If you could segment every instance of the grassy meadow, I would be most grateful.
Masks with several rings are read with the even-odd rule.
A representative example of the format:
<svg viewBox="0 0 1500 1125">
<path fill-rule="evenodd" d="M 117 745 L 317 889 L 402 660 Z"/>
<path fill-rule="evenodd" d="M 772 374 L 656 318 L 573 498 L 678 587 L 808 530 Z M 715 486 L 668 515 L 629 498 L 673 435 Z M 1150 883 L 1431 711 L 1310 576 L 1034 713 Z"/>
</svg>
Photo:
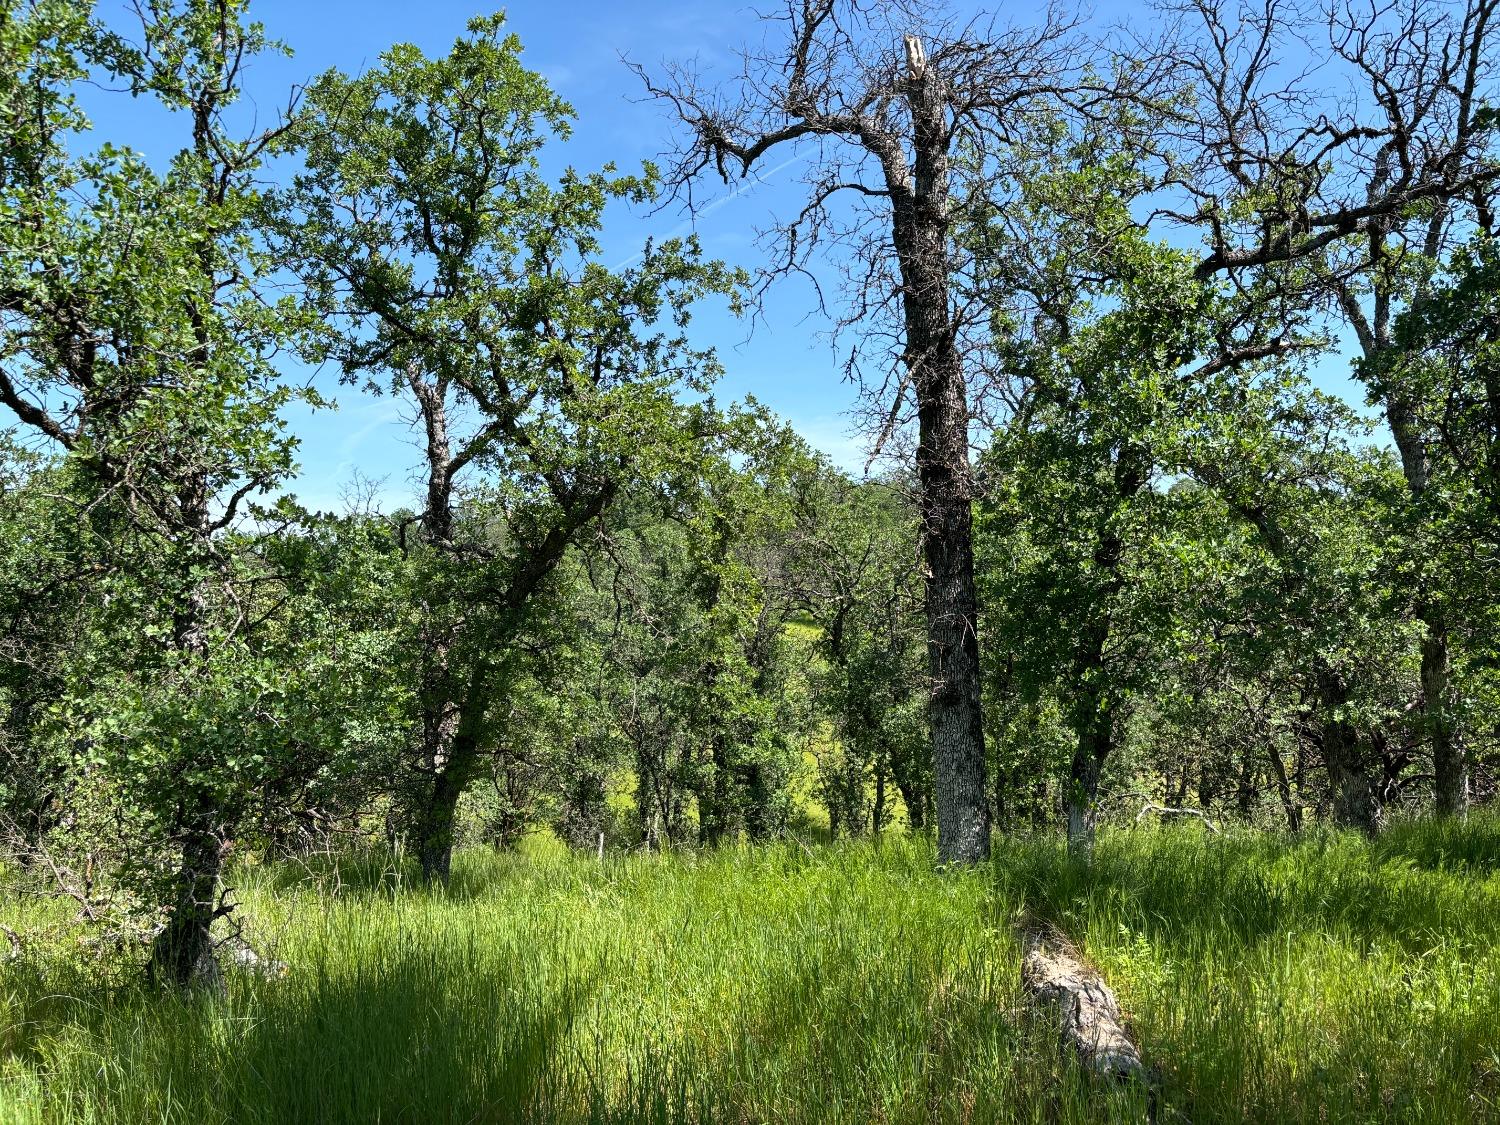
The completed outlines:
<svg viewBox="0 0 1500 1125">
<path fill-rule="evenodd" d="M 290 965 L 277 980 L 229 969 L 224 996 L 151 994 L 109 956 L 89 955 L 59 902 L 0 891 L 0 920 L 23 935 L 22 954 L 0 965 L 0 1122 L 379 1122 L 1144 1121 L 1147 1095 L 1090 1083 L 1059 1050 L 1053 1027 L 1021 1004 L 1015 924 L 1026 915 L 1055 922 L 1109 975 L 1158 1078 L 1157 1121 L 1500 1121 L 1500 819 L 1477 816 L 1464 825 L 1399 824 L 1377 842 L 1318 832 L 1296 840 L 1243 830 L 1213 837 L 1197 826 L 1106 831 L 1089 867 L 1073 864 L 1050 837 L 1001 839 L 991 867 L 938 875 L 930 845 L 893 836 L 876 843 L 728 849 L 712 854 L 584 856 L 537 837 L 515 854 L 466 850 L 445 893 L 410 886 L 402 864 L 372 856 L 243 870 L 237 884 L 251 944 Z"/>
</svg>

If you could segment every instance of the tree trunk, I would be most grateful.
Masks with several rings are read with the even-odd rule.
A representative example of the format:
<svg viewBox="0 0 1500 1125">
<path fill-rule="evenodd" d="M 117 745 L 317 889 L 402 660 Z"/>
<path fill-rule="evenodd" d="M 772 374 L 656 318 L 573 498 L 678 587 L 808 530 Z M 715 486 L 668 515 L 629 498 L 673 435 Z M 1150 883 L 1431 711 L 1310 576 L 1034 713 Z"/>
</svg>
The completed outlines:
<svg viewBox="0 0 1500 1125">
<path fill-rule="evenodd" d="M 1293 795 L 1286 769 L 1279 750 L 1274 742 L 1266 742 L 1267 757 L 1277 786 L 1278 796 L 1287 820 L 1289 831 L 1299 834 L 1301 827 L 1301 809 Z"/>
<path fill-rule="evenodd" d="M 761 762 L 751 764 L 745 771 L 745 825 L 750 841 L 757 843 L 764 843 L 772 839 L 776 826 L 776 811 L 774 805 L 775 794 L 766 776 L 766 772 Z"/>
<path fill-rule="evenodd" d="M 1423 707 L 1423 726 L 1433 762 L 1435 808 L 1439 816 L 1461 815 L 1468 810 L 1468 772 L 1451 705 L 1450 688 L 1451 669 L 1447 626 L 1441 609 L 1431 601 L 1425 576 L 1419 578 L 1419 598 L 1415 614 L 1425 627 L 1420 644 L 1420 677 Z M 1385 413 L 1398 451 L 1409 494 L 1425 514 L 1422 502 L 1429 484 L 1430 466 L 1425 445 L 1421 438 L 1416 405 L 1401 396 L 1388 399 Z M 1393 342 L 1380 335 L 1375 342 L 1382 350 L 1394 347 Z"/>
<path fill-rule="evenodd" d="M 1006 799 L 1011 796 L 1010 790 L 1014 782 L 1011 775 L 1012 771 L 1001 766 L 997 761 L 991 781 L 991 821 L 1002 834 L 1011 826 L 1015 819 L 1014 801 Z"/>
<path fill-rule="evenodd" d="M 202 984 L 217 988 L 220 980 L 211 932 L 217 911 L 217 894 L 224 844 L 221 822 L 225 819 L 215 807 L 216 802 L 206 794 L 190 795 L 189 813 L 180 831 L 181 861 L 172 881 L 170 913 L 153 942 L 148 975 L 155 983 L 183 986 Z M 196 660 L 206 657 L 207 600 L 202 582 L 195 581 L 185 592 L 173 619 L 173 647 Z M 195 475 L 180 492 L 185 527 L 197 542 L 206 543 L 211 535 L 207 504 L 208 486 L 203 478 Z"/>
<path fill-rule="evenodd" d="M 1332 793 L 1332 813 L 1335 824 L 1373 835 L 1379 830 L 1380 810 L 1374 782 L 1370 775 L 1357 729 L 1347 720 L 1336 716 L 1337 709 L 1347 704 L 1350 693 L 1342 678 L 1335 673 L 1326 671 L 1319 675 L 1319 700 L 1323 713 L 1321 737 L 1323 755 Z"/>
<path fill-rule="evenodd" d="M 915 755 L 904 749 L 887 753 L 891 776 L 901 797 L 906 810 L 909 829 L 914 832 L 921 832 L 926 828 L 927 793 Z"/>
<path fill-rule="evenodd" d="M 1070 856 L 1086 860 L 1091 857 L 1095 832 L 1098 792 L 1103 763 L 1111 751 L 1113 742 L 1113 716 L 1099 697 L 1091 696 L 1093 715 L 1080 725 L 1076 750 L 1071 764 L 1067 802 L 1067 845 Z"/>
<path fill-rule="evenodd" d="M 711 745 L 710 775 L 699 789 L 699 840 L 701 845 L 708 847 L 717 846 L 725 840 L 730 830 L 731 780 L 727 746 L 728 735 L 721 730 L 715 730 Z"/>
<path fill-rule="evenodd" d="M 967 390 L 950 309 L 951 285 L 948 251 L 948 128 L 941 78 L 925 68 L 909 75 L 907 86 L 914 127 L 911 187 L 895 198 L 895 243 L 901 276 L 907 362 L 918 406 L 919 443 L 917 457 L 926 579 L 926 608 L 931 685 L 930 719 L 940 863 L 974 863 L 989 857 L 990 828 L 986 781 L 972 532 L 972 485 L 969 455 Z M 908 179 L 904 163 L 896 175 L 904 188 Z"/>
<path fill-rule="evenodd" d="M 914 832 L 922 832 L 926 826 L 924 797 L 909 780 L 903 780 L 902 776 L 895 774 L 894 779 L 906 810 L 909 829 Z"/>
<path fill-rule="evenodd" d="M 1077 742 L 1071 765 L 1066 799 L 1068 852 L 1073 857 L 1086 860 L 1092 855 L 1099 784 L 1104 762 L 1113 748 L 1114 726 L 1114 708 L 1100 685 L 1104 675 L 1104 651 L 1108 636 L 1108 624 L 1102 621 L 1094 623 L 1075 657 L 1074 680 L 1078 694 L 1073 713 Z"/>
<path fill-rule="evenodd" d="M 635 746 L 636 778 L 636 808 L 642 843 L 649 850 L 661 850 L 662 834 L 671 832 L 669 804 L 667 788 L 670 784 L 665 762 L 666 746 L 649 746 L 645 740 L 637 738 Z"/>
<path fill-rule="evenodd" d="M 605 831 L 607 820 L 607 780 L 600 771 L 579 766 L 564 789 L 558 816 L 554 823 L 557 834 L 571 847 L 577 850 L 590 851 L 596 848 L 599 837 Z"/>
<path fill-rule="evenodd" d="M 1359 763 L 1357 746 L 1351 729 L 1345 723 L 1331 722 L 1324 728 L 1325 760 L 1333 792 L 1333 821 L 1341 827 L 1353 828 L 1372 836 L 1378 832 L 1380 812 L 1371 780 Z"/>
<path fill-rule="evenodd" d="M 456 810 L 462 788 L 451 769 L 444 769 L 435 776 L 413 827 L 416 849 L 422 879 L 424 883 L 447 883 L 450 876 L 452 851 L 454 846 Z"/>
<path fill-rule="evenodd" d="M 1258 781 L 1251 746 L 1247 745 L 1243 751 L 1237 786 L 1236 801 L 1241 820 L 1250 820 L 1253 813 Z M 1208 812 L 1208 804 L 1200 806 Z"/>
<path fill-rule="evenodd" d="M 480 741 L 489 683 L 489 667 L 482 663 L 473 669 L 454 721 L 446 720 L 429 725 L 427 729 L 440 740 L 428 759 L 432 775 L 413 818 L 412 835 L 423 883 L 447 883 L 450 873 L 457 805 L 479 761 Z"/>
<path fill-rule="evenodd" d="M 1420 644 L 1423 727 L 1433 763 L 1435 808 L 1440 817 L 1465 813 L 1468 801 L 1468 772 L 1451 705 L 1447 627 L 1441 609 L 1432 602 L 1429 576 L 1419 573 L 1415 614 L 1425 628 Z M 1384 389 L 1384 412 L 1400 461 L 1403 477 L 1419 521 L 1430 525 L 1429 511 L 1424 498 L 1430 483 L 1432 468 L 1418 400 L 1399 389 L 1399 384 Z M 1337 290 L 1348 320 L 1355 327 L 1365 359 L 1377 365 L 1387 363 L 1401 346 L 1390 328 L 1397 275 L 1379 271 L 1373 279 L 1374 317 L 1366 317 L 1352 288 L 1344 286 Z M 1388 217 L 1370 227 L 1371 262 L 1383 261 L 1393 221 Z M 1439 251 L 1443 217 L 1454 200 L 1442 199 L 1437 214 L 1429 220 L 1426 253 L 1435 257 Z M 1423 283 L 1414 298 L 1418 305 L 1424 301 L 1428 289 Z"/>
<path fill-rule="evenodd" d="M 1110 687 L 1111 671 L 1106 662 L 1114 602 L 1125 586 L 1120 567 L 1125 553 L 1125 541 L 1106 516 L 1099 524 L 1092 562 L 1103 579 L 1092 596 L 1093 615 L 1083 627 L 1071 667 L 1071 682 L 1075 697 L 1074 725 L 1078 741 L 1071 767 L 1067 800 L 1069 854 L 1086 860 L 1092 853 L 1099 782 L 1104 763 L 1114 748 L 1115 720 L 1120 701 Z M 1113 471 L 1116 512 L 1147 484 L 1151 460 L 1145 447 L 1127 443 L 1116 455 Z"/>
<path fill-rule="evenodd" d="M 1098 971 L 1084 964 L 1067 949 L 1065 944 L 1033 930 L 1022 934 L 1023 955 L 1021 974 L 1024 990 L 1040 1004 L 1054 1009 L 1063 1038 L 1074 1049 L 1084 1067 L 1101 1076 L 1150 1081 L 1138 1049 L 1126 1031 L 1118 999 Z"/>
<path fill-rule="evenodd" d="M 667 790 L 663 803 L 663 835 L 667 842 L 686 838 L 686 804 L 687 798 L 683 788 L 675 784 Z"/>
<path fill-rule="evenodd" d="M 164 926 L 153 942 L 148 972 L 152 982 L 181 986 L 198 985 L 219 986 L 219 968 L 214 954 L 211 930 L 217 911 L 216 901 L 222 857 L 222 840 L 208 816 L 198 816 L 184 835 L 180 865 L 173 881 L 171 911 Z"/>
<path fill-rule="evenodd" d="M 927 584 L 930 672 L 934 688 L 931 703 L 931 731 L 940 862 L 973 863 L 989 857 L 990 837 L 980 700 L 979 669 L 970 516 L 966 499 L 960 507 L 942 497 L 945 487 L 933 479 L 940 474 L 924 473 L 924 490 L 933 502 L 929 505 L 926 552 L 930 575 Z"/>
<path fill-rule="evenodd" d="M 490 843 L 499 849 L 509 851 L 514 850 L 524 835 L 528 824 L 528 811 L 532 804 L 531 779 L 526 772 L 528 764 L 513 752 L 506 752 L 500 756 L 495 768 L 494 778 L 496 794 L 501 803 L 501 807 L 490 828 Z"/>
<path fill-rule="evenodd" d="M 1451 704 L 1451 667 L 1446 624 L 1440 611 L 1429 603 L 1418 607 L 1418 617 L 1426 627 L 1421 643 L 1421 681 L 1424 706 L 1424 723 L 1431 747 L 1434 777 L 1434 793 L 1436 812 L 1441 816 L 1463 815 L 1467 810 L 1469 799 L 1469 781 L 1466 757 L 1459 741 Z"/>
<path fill-rule="evenodd" d="M 1205 809 L 1209 808 L 1217 798 L 1219 786 L 1217 776 L 1212 772 L 1208 760 L 1198 762 L 1196 791 L 1198 807 Z"/>
</svg>

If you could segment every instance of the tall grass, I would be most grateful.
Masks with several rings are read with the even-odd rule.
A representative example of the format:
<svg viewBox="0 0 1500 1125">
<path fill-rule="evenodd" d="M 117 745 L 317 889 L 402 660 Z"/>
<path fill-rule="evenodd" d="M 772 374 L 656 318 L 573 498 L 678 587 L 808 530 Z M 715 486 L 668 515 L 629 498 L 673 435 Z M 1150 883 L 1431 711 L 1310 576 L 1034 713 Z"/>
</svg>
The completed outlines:
<svg viewBox="0 0 1500 1125">
<path fill-rule="evenodd" d="M 589 859 L 553 849 L 512 857 L 477 851 L 462 854 L 446 894 L 403 885 L 378 869 L 345 864 L 295 879 L 288 870 L 262 873 L 240 889 L 256 942 L 292 967 L 283 980 L 231 974 L 225 998 L 174 998 L 24 980 L 8 984 L 7 1117 L 13 1121 L 213 1122 L 1090 1120 L 1136 1113 L 1128 1098 L 1090 1095 L 1060 1060 L 1046 1027 L 1017 1013 L 1017 956 L 1006 907 L 983 872 L 939 877 L 928 845 L 890 840 L 880 846 L 733 850 L 707 856 Z"/>
<path fill-rule="evenodd" d="M 1500 879 L 1495 873 L 1497 822 L 1480 818 L 1463 827 L 1401 826 L 1374 846 L 1353 837 L 1317 834 L 1299 841 L 1246 833 L 1214 838 L 1195 828 L 1105 833 L 1090 866 L 1073 864 L 1052 839 L 1002 839 L 992 868 L 938 875 L 930 845 L 891 837 L 879 844 L 727 850 L 710 855 L 580 857 L 535 840 L 520 855 L 462 852 L 446 893 L 407 884 L 402 866 L 377 857 L 243 871 L 239 891 L 252 943 L 291 967 L 280 980 L 230 971 L 225 996 L 151 994 L 120 970 L 100 972 L 61 925 L 0 971 L 0 1122 L 443 1122 L 1066 1121 L 1145 1120 L 1145 1093 L 1091 1085 L 1060 1051 L 1053 1027 L 1021 1004 L 1014 925 L 1024 912 L 1057 922 L 1114 981 L 1159 1078 L 1158 1120 L 1454 1121 L 1500 1119 Z M 0 919 L 40 933 L 53 916 L 16 898 L 0 897 Z"/>
<path fill-rule="evenodd" d="M 1468 822 L 1399 824 L 1373 845 L 1354 835 L 1317 832 L 1296 840 L 1243 830 L 1215 838 L 1196 826 L 1107 833 L 1090 865 L 1073 864 L 1051 842 L 1009 842 L 995 864 L 1000 891 L 1071 935 L 1118 989 L 1148 1058 L 1161 1067 L 1165 1102 L 1190 1120 L 1462 1122 L 1500 1117 L 1500 819 L 1479 815 Z"/>
</svg>

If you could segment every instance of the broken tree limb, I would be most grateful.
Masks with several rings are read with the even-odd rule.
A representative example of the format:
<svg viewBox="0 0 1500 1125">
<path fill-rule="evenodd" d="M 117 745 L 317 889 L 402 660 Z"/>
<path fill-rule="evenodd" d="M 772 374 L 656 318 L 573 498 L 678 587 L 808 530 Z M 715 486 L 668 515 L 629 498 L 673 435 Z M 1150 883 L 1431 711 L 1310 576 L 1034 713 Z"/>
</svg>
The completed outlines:
<svg viewBox="0 0 1500 1125">
<path fill-rule="evenodd" d="M 1207 829 L 1216 834 L 1220 833 L 1218 826 L 1201 810 L 1183 807 L 1171 807 L 1147 801 L 1137 815 L 1136 821 L 1138 825 L 1149 813 L 1154 813 L 1164 816 L 1185 816 L 1199 818 Z"/>
<path fill-rule="evenodd" d="M 1040 928 L 1029 928 L 1022 933 L 1023 958 L 1021 972 L 1024 989 L 1041 1004 L 1055 1007 L 1061 1032 L 1086 1068 L 1102 1076 L 1138 1080 L 1149 1084 L 1149 1077 L 1137 1048 L 1125 1030 L 1117 998 L 1099 973 L 1074 956 L 1063 941 L 1048 937 Z"/>
</svg>

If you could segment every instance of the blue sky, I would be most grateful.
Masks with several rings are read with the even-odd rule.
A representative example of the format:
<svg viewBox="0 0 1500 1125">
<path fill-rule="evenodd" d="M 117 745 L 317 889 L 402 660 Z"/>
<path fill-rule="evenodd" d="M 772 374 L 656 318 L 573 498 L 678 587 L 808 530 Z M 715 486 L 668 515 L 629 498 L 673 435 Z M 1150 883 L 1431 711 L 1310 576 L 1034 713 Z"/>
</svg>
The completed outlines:
<svg viewBox="0 0 1500 1125">
<path fill-rule="evenodd" d="M 660 3 L 522 0 L 507 7 L 508 25 L 525 44 L 525 60 L 573 104 L 579 115 L 573 139 L 553 157 L 587 171 L 612 161 L 628 171 L 670 147 L 673 126 L 657 105 L 647 102 L 621 56 L 651 67 L 663 60 L 696 58 L 707 68 L 730 62 L 739 43 L 759 35 L 752 9 L 733 2 L 668 0 Z M 850 433 L 856 389 L 844 380 L 809 284 L 789 279 L 772 290 L 764 315 L 753 327 L 714 306 L 701 309 L 694 324 L 695 341 L 717 347 L 727 372 L 718 392 L 727 401 L 751 392 L 842 466 L 858 473 L 865 464 L 861 444 Z M 494 10 L 466 0 L 403 3 L 396 0 L 253 0 L 251 14 L 296 51 L 291 60 L 262 56 L 246 79 L 253 102 L 264 118 L 285 101 L 288 90 L 332 66 L 353 73 L 375 64 L 381 52 L 396 42 L 413 42 L 429 54 L 445 53 L 471 17 Z M 337 411 L 297 412 L 290 421 L 301 440 L 302 473 L 293 488 L 308 505 L 333 509 L 358 476 L 379 483 L 378 500 L 386 507 L 415 498 L 413 471 L 419 461 L 413 431 L 399 401 L 339 386 L 331 371 L 315 376 L 318 387 L 338 402 Z M 773 164 L 759 182 L 732 190 L 715 184 L 716 202 L 694 222 L 708 254 L 753 269 L 762 259 L 753 233 L 799 205 L 798 167 Z M 115 97 L 91 107 L 101 136 L 118 138 L 158 159 L 179 146 L 181 133 L 151 119 L 144 104 Z M 617 262 L 627 261 L 647 238 L 685 233 L 690 227 L 678 211 L 654 213 L 613 212 L 606 236 L 606 252 Z M 1328 389 L 1350 394 L 1347 360 L 1334 357 L 1321 364 L 1316 379 Z M 1098 19 L 1130 18 L 1129 0 L 1108 0 L 1094 9 Z M 1027 23 L 1041 6 L 1029 0 L 1004 6 L 1005 19 Z M 100 0 L 107 16 L 120 0 Z"/>
<path fill-rule="evenodd" d="M 670 145 L 672 127 L 658 106 L 642 101 L 637 81 L 620 56 L 650 65 L 665 59 L 698 58 L 708 65 L 728 57 L 754 19 L 748 10 L 732 3 L 545 3 L 528 0 L 507 6 L 508 27 L 522 38 L 527 65 L 542 73 L 579 114 L 573 139 L 554 155 L 584 170 L 612 161 L 629 171 Z M 812 313 L 811 291 L 792 281 L 772 295 L 765 320 L 753 327 L 711 304 L 700 308 L 692 327 L 696 341 L 717 347 L 727 372 L 718 392 L 725 401 L 750 393 L 790 421 L 809 441 L 849 469 L 860 470 L 864 461 L 845 415 L 855 402 L 855 389 L 841 379 L 822 319 Z M 423 5 L 377 0 L 256 0 L 251 12 L 297 52 L 291 61 L 265 61 L 250 78 L 251 87 L 271 101 L 288 85 L 335 66 L 350 72 L 372 65 L 393 42 L 413 42 L 429 54 L 445 53 L 470 17 L 493 10 L 468 0 L 433 0 Z M 302 444 L 298 494 L 312 506 L 335 506 L 356 472 L 384 482 L 380 497 L 389 504 L 410 498 L 416 457 L 412 431 L 398 401 L 372 398 L 326 378 L 319 385 L 334 392 L 340 409 L 294 419 Z M 753 232 L 797 200 L 794 167 L 735 193 L 720 187 L 721 202 L 695 223 L 708 255 L 752 267 L 760 260 Z M 606 252 L 618 263 L 631 258 L 646 239 L 692 230 L 679 212 L 613 212 L 606 234 Z"/>
</svg>

